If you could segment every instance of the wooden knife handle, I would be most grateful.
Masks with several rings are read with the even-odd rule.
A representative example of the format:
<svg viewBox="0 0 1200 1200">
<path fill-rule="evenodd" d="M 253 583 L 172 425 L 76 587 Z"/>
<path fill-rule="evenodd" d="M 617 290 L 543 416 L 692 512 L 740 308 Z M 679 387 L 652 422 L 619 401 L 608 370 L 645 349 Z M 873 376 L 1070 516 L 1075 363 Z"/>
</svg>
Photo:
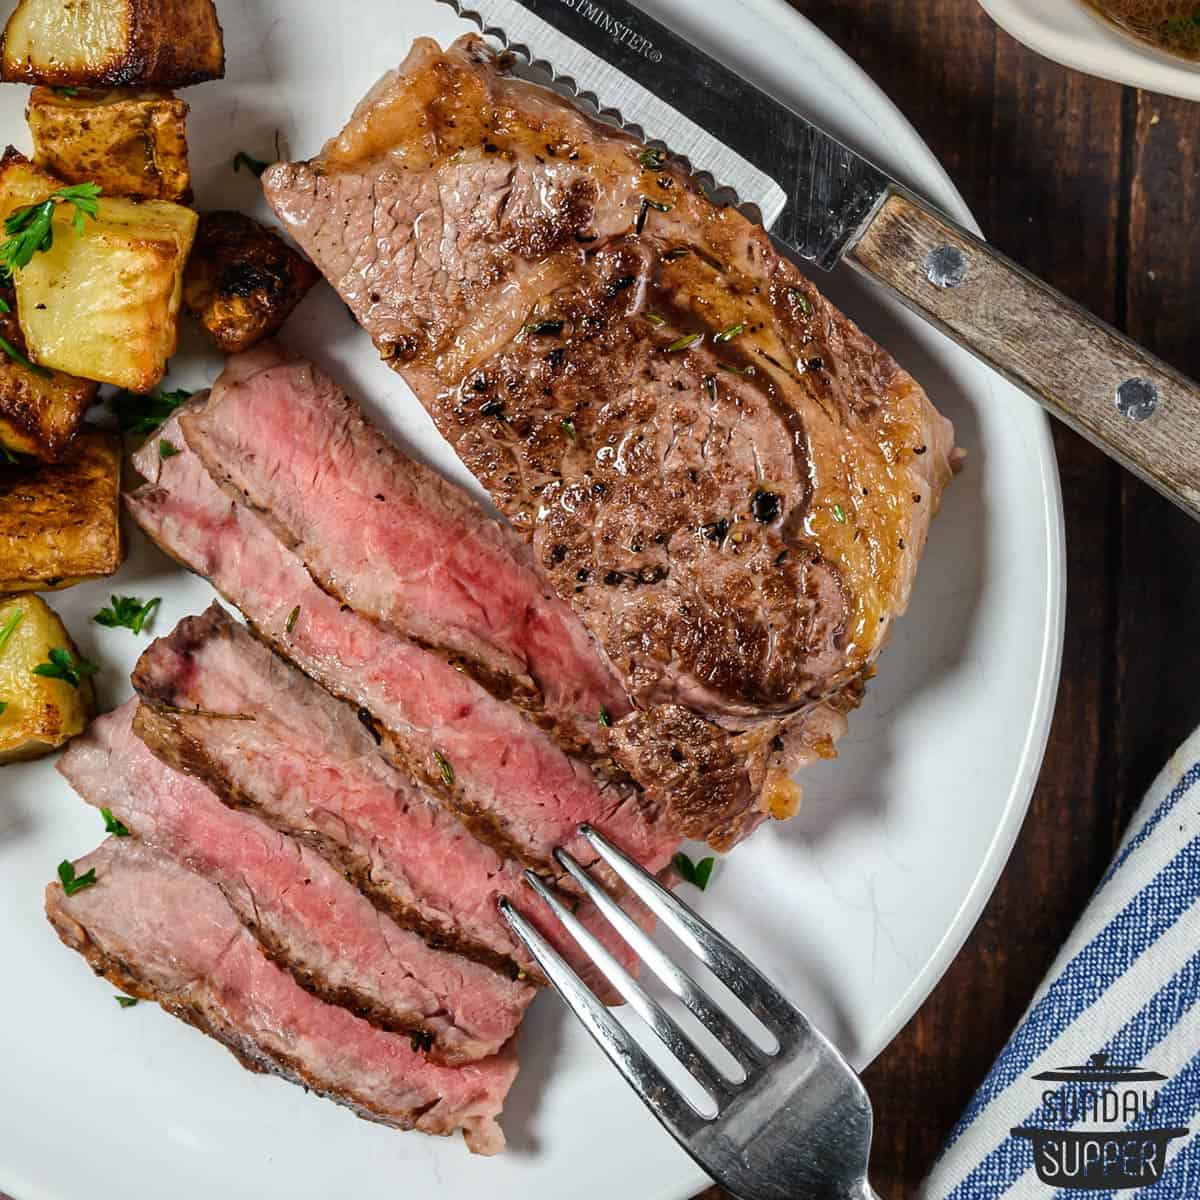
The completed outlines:
<svg viewBox="0 0 1200 1200">
<path fill-rule="evenodd" d="M 1047 409 L 1200 520 L 1200 387 L 913 195 L 896 188 L 845 257 L 852 266 L 886 285 L 906 304 L 1041 403 Z"/>
</svg>

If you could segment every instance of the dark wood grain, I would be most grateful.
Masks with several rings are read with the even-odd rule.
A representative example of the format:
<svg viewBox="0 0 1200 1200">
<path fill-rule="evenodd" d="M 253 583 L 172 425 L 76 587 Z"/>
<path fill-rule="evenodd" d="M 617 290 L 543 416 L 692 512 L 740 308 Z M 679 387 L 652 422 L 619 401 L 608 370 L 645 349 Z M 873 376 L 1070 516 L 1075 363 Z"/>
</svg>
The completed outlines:
<svg viewBox="0 0 1200 1200">
<path fill-rule="evenodd" d="M 927 1003 L 865 1076 L 878 1116 L 872 1180 L 883 1200 L 909 1198 L 934 1161 L 941 1144 L 1018 1020 L 1089 897 L 1144 789 L 1200 717 L 1200 640 L 1193 635 L 1200 612 L 1200 527 L 1062 426 L 1055 429 L 1067 524 L 1069 596 L 1062 679 L 1052 734 L 1032 807 L 1007 869 L 973 936 Z M 977 5 L 958 0 L 791 1 L 865 68 L 901 108 L 947 168 L 993 244 L 1193 378 L 1200 377 L 1200 341 L 1195 335 L 1200 282 L 1200 106 L 1140 93 L 1063 69 L 1023 48 L 994 26 Z"/>
</svg>

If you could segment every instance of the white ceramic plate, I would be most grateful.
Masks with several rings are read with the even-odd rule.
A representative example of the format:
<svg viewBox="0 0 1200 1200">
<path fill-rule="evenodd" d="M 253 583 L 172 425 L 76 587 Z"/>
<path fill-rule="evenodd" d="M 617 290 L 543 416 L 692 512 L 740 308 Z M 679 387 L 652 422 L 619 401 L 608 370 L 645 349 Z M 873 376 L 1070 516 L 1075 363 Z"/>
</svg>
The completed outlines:
<svg viewBox="0 0 1200 1200">
<path fill-rule="evenodd" d="M 1200 65 L 1172 57 L 1124 35 L 1078 0 L 979 0 L 983 7 L 1003 29 L 1033 50 L 1054 61 L 1091 75 L 1148 90 L 1191 100 L 1200 100 Z"/>
<path fill-rule="evenodd" d="M 1063 544 L 1058 480 L 1046 421 L 1031 403 L 893 304 L 852 279 L 837 275 L 821 283 L 911 369 L 957 426 L 970 460 L 936 523 L 910 613 L 901 623 L 836 764 L 809 774 L 804 813 L 785 827 L 766 828 L 719 868 L 703 906 L 862 1066 L 879 1053 L 926 996 L 967 936 L 1007 858 L 1039 769 L 1057 681 L 1063 614 Z M 44 762 L 0 771 L 0 1014 L 0 1190 L 19 1200 L 77 1200 L 81 1194 L 139 1200 L 288 1196 L 293 1200 L 408 1196 L 423 1200 L 636 1197 L 682 1200 L 705 1182 L 550 996 L 539 1000 L 522 1034 L 523 1069 L 505 1115 L 512 1151 L 498 1160 L 472 1159 L 458 1140 L 438 1141 L 372 1126 L 287 1084 L 243 1073 L 224 1050 L 149 1005 L 122 1011 L 77 956 L 61 948 L 41 913 L 41 891 L 62 858 L 88 851 L 101 839 L 100 821 Z M 228 80 L 190 90 L 192 158 L 200 207 L 260 205 L 254 181 L 228 167 L 236 149 L 269 158 L 276 129 L 287 152 L 310 155 L 419 33 L 449 39 L 467 29 L 433 0 L 361 0 L 332 8 L 321 0 L 232 0 L 221 5 L 229 54 Z M 931 154 L 892 106 L 844 55 L 778 0 L 745 0 L 736 8 L 684 0 L 647 0 L 647 6 L 776 92 L 786 95 L 965 220 L 970 216 Z M 330 367 L 408 446 L 465 482 L 465 474 L 398 378 L 383 367 L 328 288 L 308 298 L 287 330 L 290 343 Z M 88 656 L 104 665 L 99 690 L 106 707 L 126 698 L 128 673 L 146 640 L 90 622 L 110 591 L 163 598 L 156 631 L 205 606 L 212 593 L 136 537 L 119 578 L 52 597 Z M 191 339 L 177 360 L 170 384 L 201 385 L 219 366 Z M 0 88 L 0 134 L 23 146 L 25 88 Z"/>
</svg>

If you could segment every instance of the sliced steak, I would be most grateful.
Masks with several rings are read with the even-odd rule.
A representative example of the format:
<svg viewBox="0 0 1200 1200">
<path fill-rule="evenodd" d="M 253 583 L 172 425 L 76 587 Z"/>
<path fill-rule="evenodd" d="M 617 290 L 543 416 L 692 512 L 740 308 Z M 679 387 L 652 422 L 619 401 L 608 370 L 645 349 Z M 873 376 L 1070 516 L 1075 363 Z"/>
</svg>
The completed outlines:
<svg viewBox="0 0 1200 1200">
<path fill-rule="evenodd" d="M 397 923 L 421 933 L 434 947 L 447 947 L 510 975 L 524 971 L 540 981 L 541 975 L 499 915 L 495 904 L 503 896 L 518 904 L 550 940 L 605 994 L 598 978 L 523 879 L 519 866 L 480 842 L 378 754 L 372 737 L 351 710 L 266 648 L 215 604 L 205 615 L 184 620 L 169 637 L 156 640 L 140 658 L 132 679 L 146 703 L 135 718 L 134 730 L 161 760 L 206 782 L 225 803 L 252 811 L 268 824 L 311 846 Z M 589 905 L 580 916 L 611 944 L 615 939 Z M 195 713 L 256 714 L 253 722 Z"/>
<path fill-rule="evenodd" d="M 188 449 L 165 460 L 151 447 L 134 461 L 153 481 L 126 498 L 131 511 L 147 534 L 190 568 L 207 577 L 222 594 L 244 612 L 260 636 L 324 686 L 368 715 L 387 753 L 435 791 L 479 837 L 567 886 L 551 852 L 558 846 L 569 848 L 587 866 L 595 857 L 575 831 L 581 822 L 591 822 L 653 872 L 669 863 L 679 839 L 647 805 L 615 788 L 602 790 L 586 765 L 565 755 L 548 736 L 443 659 L 347 610 L 315 585 L 302 565 L 253 513 L 224 496 Z M 176 424 L 162 429 L 161 437 L 185 447 Z"/>
<path fill-rule="evenodd" d="M 931 518 L 955 463 L 953 431 L 906 372 L 838 311 L 738 212 L 712 204 L 688 175 L 624 133 L 593 121 L 557 95 L 506 74 L 506 64 L 481 39 L 468 36 L 445 52 L 425 40 L 365 98 L 342 133 L 312 162 L 274 165 L 263 177 L 268 201 L 427 408 L 439 428 L 533 550 L 538 566 L 601 644 L 637 707 L 653 715 L 639 730 L 668 751 L 672 740 L 652 724 L 660 704 L 691 711 L 732 731 L 725 759 L 739 754 L 738 735 L 760 725 L 767 744 L 792 742 L 781 723 L 861 681 L 905 606 Z M 751 772 L 733 786 L 698 795 L 679 816 L 684 830 L 724 844 L 737 835 L 736 807 L 749 828 L 772 806 Z M 775 756 L 773 772 L 795 765 Z M 670 809 L 670 793 L 653 792 Z"/>
<path fill-rule="evenodd" d="M 299 842 L 279 833 L 252 816 L 229 809 L 199 781 L 169 769 L 132 733 L 137 699 L 94 721 L 85 734 L 75 739 L 57 766 L 78 793 L 96 808 L 108 808 L 132 833 L 216 885 L 271 959 L 290 970 L 300 984 L 327 1002 L 341 1004 L 382 1029 L 416 1035 L 413 1041 L 440 1062 L 456 1063 L 494 1055 L 514 1036 L 535 989 L 452 953 L 431 949 L 421 938 L 381 914 L 327 861 Z"/>
<path fill-rule="evenodd" d="M 186 439 L 216 481 L 258 514 L 303 562 L 321 587 L 359 612 L 432 649 L 445 652 L 498 695 L 546 717 L 550 727 L 572 748 L 604 746 L 600 713 L 617 720 L 630 706 L 614 673 L 577 617 L 540 576 L 523 541 L 440 475 L 408 458 L 366 421 L 358 405 L 314 365 L 269 346 L 232 360 L 204 403 L 181 419 Z"/>
<path fill-rule="evenodd" d="M 400 1128 L 441 1135 L 461 1130 L 472 1152 L 491 1155 L 502 1149 L 505 1141 L 496 1121 L 518 1067 L 509 1053 L 458 1068 L 432 1063 L 412 1048 L 408 1037 L 379 1030 L 340 1007 L 324 1003 L 300 987 L 289 974 L 270 961 L 216 887 L 138 840 L 113 838 L 75 864 L 77 878 L 95 870 L 96 883 L 68 897 L 57 881 L 46 888 L 46 915 L 64 943 L 82 954 L 94 970 L 130 995 L 153 1002 L 226 1045 L 247 1069 L 281 1076 L 351 1108 L 362 1117 Z"/>
</svg>

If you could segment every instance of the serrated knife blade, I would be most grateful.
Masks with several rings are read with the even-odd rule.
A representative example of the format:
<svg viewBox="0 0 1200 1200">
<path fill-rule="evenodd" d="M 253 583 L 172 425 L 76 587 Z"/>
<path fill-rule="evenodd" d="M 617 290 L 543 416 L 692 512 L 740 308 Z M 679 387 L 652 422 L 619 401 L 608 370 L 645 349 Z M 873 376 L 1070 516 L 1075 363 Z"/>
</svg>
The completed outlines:
<svg viewBox="0 0 1200 1200">
<path fill-rule="evenodd" d="M 764 224 L 792 255 L 828 270 L 841 261 L 880 283 L 907 307 L 934 325 L 1194 517 L 1200 520 L 1200 387 L 975 236 L 859 155 L 626 0 L 442 0 L 513 50 L 548 68 L 584 98 L 593 95 L 601 109 L 616 109 L 626 124 L 680 156 L 760 209 Z"/>
</svg>

